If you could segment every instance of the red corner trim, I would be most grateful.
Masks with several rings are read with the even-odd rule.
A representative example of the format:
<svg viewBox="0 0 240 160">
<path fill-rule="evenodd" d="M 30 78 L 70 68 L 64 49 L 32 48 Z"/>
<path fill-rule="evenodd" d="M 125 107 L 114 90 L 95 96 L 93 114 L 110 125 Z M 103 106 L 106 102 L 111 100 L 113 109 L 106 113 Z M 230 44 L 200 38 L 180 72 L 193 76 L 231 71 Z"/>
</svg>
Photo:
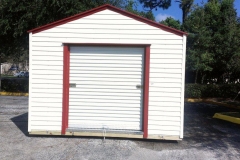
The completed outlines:
<svg viewBox="0 0 240 160">
<path fill-rule="evenodd" d="M 149 74 L 150 68 L 149 70 L 150 66 L 150 46 L 146 46 L 145 51 L 144 68 L 144 97 L 143 104 L 144 102 L 143 113 L 143 138 L 148 138 L 148 111 L 149 95 Z"/>
<path fill-rule="evenodd" d="M 83 12 L 70 17 L 57 21 L 54 22 L 28 31 L 29 33 L 32 32 L 33 34 L 49 29 L 78 19 L 88 16 L 101 11 L 108 9 L 112 11 L 116 12 L 125 16 L 132 18 L 136 20 L 147 24 L 161 29 L 175 34 L 180 36 L 187 35 L 187 33 L 170 27 L 164 25 L 147 19 L 131 13 L 115 7 L 108 4 L 106 4 L 99 7 L 92 9 L 88 11 Z"/>
<path fill-rule="evenodd" d="M 69 106 L 69 74 L 70 56 L 70 52 L 69 47 L 68 45 L 64 45 L 63 48 L 63 91 L 62 108 L 62 129 L 61 134 L 65 135 L 64 134 L 66 133 L 66 129 L 68 128 L 68 124 Z"/>
</svg>

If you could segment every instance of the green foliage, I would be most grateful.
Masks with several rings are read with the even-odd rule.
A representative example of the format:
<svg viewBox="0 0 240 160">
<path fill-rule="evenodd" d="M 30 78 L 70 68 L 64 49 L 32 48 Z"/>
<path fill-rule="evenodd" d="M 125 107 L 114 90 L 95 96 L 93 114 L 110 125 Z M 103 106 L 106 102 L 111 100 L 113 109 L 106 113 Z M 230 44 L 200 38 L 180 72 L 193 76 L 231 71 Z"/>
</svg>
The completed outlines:
<svg viewBox="0 0 240 160">
<path fill-rule="evenodd" d="M 186 84 L 185 87 L 185 98 L 201 98 L 201 85 L 197 84 Z"/>
<path fill-rule="evenodd" d="M 180 30 L 181 28 L 181 24 L 179 20 L 175 20 L 175 19 L 171 17 L 167 17 L 166 19 L 158 23 L 160 23 L 170 27 Z"/>
<path fill-rule="evenodd" d="M 187 61 L 186 65 L 188 71 L 192 71 L 196 73 L 195 82 L 203 82 L 204 78 L 218 78 L 218 83 L 223 83 L 224 76 L 227 77 L 233 77 L 239 74 L 240 69 L 239 62 L 240 49 L 239 45 L 240 41 L 239 24 L 237 17 L 236 12 L 233 5 L 234 0 L 221 0 L 223 1 L 212 0 L 207 3 L 201 7 L 197 6 L 194 11 L 190 14 L 183 25 L 186 30 L 189 34 L 187 42 Z M 198 80 L 200 76 L 201 80 Z"/>
<path fill-rule="evenodd" d="M 10 78 L 12 79 L 8 78 L 10 79 L 4 79 L 1 81 L 2 87 L 2 91 L 11 92 L 18 92 L 27 93 L 28 91 L 29 84 L 29 80 L 27 79 L 22 79 Z"/>
<path fill-rule="evenodd" d="M 143 11 L 138 11 L 137 8 L 137 3 L 133 1 L 129 1 L 127 5 L 125 6 L 125 10 L 132 13 L 148 19 L 154 21 L 155 21 L 155 18 L 152 12 L 152 11 L 145 12 Z"/>
<path fill-rule="evenodd" d="M 150 8 L 150 10 L 155 9 L 157 10 L 157 8 L 168 9 L 171 5 L 171 0 L 139 0 L 139 2 L 143 4 L 144 8 Z"/>
<path fill-rule="evenodd" d="M 1 56 L 4 60 L 8 60 L 14 57 L 17 59 L 23 55 L 28 55 L 28 35 L 27 30 L 29 30 L 64 18 L 93 8 L 107 3 L 123 9 L 126 4 L 125 0 L 63 0 L 9 0 L 1 0 L 0 5 L 0 31 L 0 40 L 1 46 L 0 50 Z"/>
<path fill-rule="evenodd" d="M 224 84 L 220 85 L 212 84 L 207 84 L 203 85 L 199 84 L 186 84 L 185 87 L 185 98 L 229 98 L 234 99 L 237 95 L 240 90 L 240 84 Z"/>
</svg>

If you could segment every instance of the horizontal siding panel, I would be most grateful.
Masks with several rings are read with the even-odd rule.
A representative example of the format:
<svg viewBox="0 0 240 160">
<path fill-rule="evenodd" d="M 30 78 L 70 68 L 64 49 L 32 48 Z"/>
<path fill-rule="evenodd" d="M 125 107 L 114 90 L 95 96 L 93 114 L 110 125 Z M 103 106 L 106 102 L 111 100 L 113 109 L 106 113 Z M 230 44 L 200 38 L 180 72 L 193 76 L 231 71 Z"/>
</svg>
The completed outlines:
<svg viewBox="0 0 240 160">
<path fill-rule="evenodd" d="M 141 64 L 141 59 L 140 61 L 134 60 L 129 60 L 121 61 L 121 59 L 119 60 L 110 59 L 109 61 L 109 59 L 105 60 L 99 60 L 95 59 L 97 60 L 94 59 L 90 60 L 92 59 L 87 60 L 83 59 L 73 59 L 71 56 L 70 65 L 72 68 L 72 64 L 86 63 L 90 65 L 92 64 L 90 63 L 105 64 L 119 64 L 123 65 L 127 64 L 129 65 L 133 65 L 137 64 L 137 65 Z"/>
<path fill-rule="evenodd" d="M 44 117 L 45 119 L 45 116 L 47 121 L 49 119 L 47 118 L 56 117 L 62 117 L 62 112 L 51 112 L 47 111 L 49 112 L 32 112 L 32 116 L 38 117 L 42 117 L 45 121 Z M 59 118 L 58 119 L 59 121 Z"/>
<path fill-rule="evenodd" d="M 31 107 L 40 107 L 44 106 L 45 107 L 57 108 L 61 108 L 62 110 L 62 101 L 60 102 L 49 102 L 45 103 L 47 102 L 41 102 L 43 103 L 39 102 L 32 101 L 31 103 Z"/>
<path fill-rule="evenodd" d="M 50 80 L 58 80 L 63 78 L 63 75 L 55 75 L 47 74 L 43 75 L 45 74 L 40 75 L 36 75 L 34 74 L 30 77 L 34 80 L 35 79 L 39 79 L 39 80 L 43 79 Z"/>
<path fill-rule="evenodd" d="M 169 106 L 162 106 L 164 105 L 155 106 L 151 105 L 150 107 L 149 105 L 149 111 L 153 112 L 157 111 L 161 111 L 165 112 L 163 111 L 170 112 L 180 112 L 181 111 L 181 107 L 179 106 L 173 106 L 175 107 Z"/>
<path fill-rule="evenodd" d="M 130 114 L 128 110 L 128 114 L 120 112 L 119 110 L 119 112 L 111 113 L 106 113 L 98 112 L 100 113 L 89 112 L 91 113 L 83 112 L 76 112 L 76 110 L 70 110 L 69 112 L 69 116 L 70 118 L 68 119 L 78 119 L 75 117 L 89 117 L 89 118 L 91 117 L 97 121 L 99 117 L 106 118 L 106 119 L 110 118 L 117 120 L 119 119 L 117 118 L 129 118 L 129 122 L 133 118 L 140 120 L 140 113 L 138 114 L 134 113 Z"/>
<path fill-rule="evenodd" d="M 34 66 L 40 66 L 38 67 L 45 66 L 50 66 L 48 67 L 57 66 L 61 66 L 62 68 L 63 64 L 63 60 L 56 60 L 58 59 L 54 60 L 45 60 L 33 59 L 31 64 Z"/>
<path fill-rule="evenodd" d="M 168 131 L 178 131 L 179 133 L 180 129 L 180 126 L 163 126 L 149 125 L 148 128 L 149 130 L 153 130 Z"/>
<path fill-rule="evenodd" d="M 62 89 L 62 85 L 58 85 L 46 84 L 32 84 L 32 91 L 35 92 L 40 89 Z"/>
<path fill-rule="evenodd" d="M 109 86 L 111 85 L 106 86 L 94 85 L 90 85 L 86 86 L 86 85 L 77 84 L 77 86 L 83 89 L 94 89 L 98 91 L 101 91 L 101 89 L 109 89 L 115 90 L 117 91 L 118 89 L 120 93 L 122 90 L 136 90 L 136 86 L 123 86 L 119 85 Z M 73 83 L 75 82 L 70 82 Z"/>
<path fill-rule="evenodd" d="M 62 122 L 60 121 L 32 121 L 32 124 L 38 126 L 47 126 L 45 125 L 50 126 L 61 126 L 62 124 Z"/>
<path fill-rule="evenodd" d="M 136 89 L 136 85 L 140 85 L 140 82 L 128 82 L 126 78 L 126 80 L 121 82 L 119 81 L 120 82 L 102 81 L 83 81 L 72 78 L 70 79 L 71 83 L 76 82 L 76 84 L 77 86 L 75 87 L 80 87 L 77 85 L 84 85 L 89 86 L 87 85 L 92 85 L 99 86 L 97 85 L 105 86 L 103 85 L 108 86 L 134 86 L 135 88 L 136 90 L 137 88 Z M 109 79 L 111 79 L 110 77 Z"/>
<path fill-rule="evenodd" d="M 181 83 L 155 83 L 150 86 L 152 87 L 173 87 L 180 88 L 181 87 Z"/>
<path fill-rule="evenodd" d="M 55 104 L 56 103 L 62 103 L 62 98 L 43 98 L 45 99 L 41 98 L 38 98 L 34 97 L 36 98 L 31 98 L 32 102 L 31 103 L 35 102 L 36 103 L 40 103 L 44 104 L 47 103 L 47 104 L 51 103 Z"/>
<path fill-rule="evenodd" d="M 71 96 L 70 100 L 74 102 L 75 101 L 88 100 L 98 102 L 98 101 L 101 102 L 101 101 L 105 102 L 109 102 L 109 103 L 113 101 L 120 101 L 131 102 L 140 101 L 140 97 L 136 96 L 127 97 L 125 96 L 120 96 L 122 97 L 118 96 L 86 96 L 80 95 L 82 96 L 76 95 L 72 95 L 71 93 L 70 98 Z"/>
<path fill-rule="evenodd" d="M 153 54 L 150 55 L 152 59 L 182 59 L 182 54 L 166 54 L 168 53 L 159 54 L 159 52 L 157 49 L 158 54 L 154 54 L 154 53 L 151 49 L 151 53 Z"/>
<path fill-rule="evenodd" d="M 103 108 L 103 110 L 108 109 L 112 107 L 113 110 L 135 110 L 137 109 L 138 111 L 140 106 L 139 103 L 135 103 L 134 106 L 132 104 L 128 104 L 128 102 L 121 101 L 123 102 L 119 103 L 111 103 L 104 101 L 102 103 L 98 102 L 91 101 L 87 101 L 77 102 L 71 101 L 70 100 L 69 105 L 71 105 L 71 108 L 76 109 L 80 108 L 80 109 L 84 110 L 88 110 L 92 109 L 96 110 L 95 106 L 96 107 L 99 109 L 99 108 Z M 132 107 L 129 107 L 130 106 Z"/>
<path fill-rule="evenodd" d="M 151 82 L 151 78 L 181 78 L 182 74 L 178 73 L 156 73 L 152 72 L 154 73 L 150 72 L 150 80 Z"/>
<path fill-rule="evenodd" d="M 53 69 L 49 67 L 47 68 L 49 69 L 31 69 L 35 72 L 32 73 L 32 75 L 62 75 L 63 73 L 63 69 L 60 69 L 60 67 L 57 69 Z"/>
<path fill-rule="evenodd" d="M 177 38 L 179 37 L 175 35 L 170 33 L 162 34 L 161 33 L 163 32 L 156 31 L 155 34 L 146 34 L 145 32 L 141 34 L 141 32 L 138 32 L 138 34 L 134 34 L 133 35 L 134 31 L 131 33 L 121 33 L 121 31 L 125 29 L 126 26 L 124 25 L 112 24 L 106 24 L 102 23 L 95 26 L 87 29 L 77 30 L 74 31 L 76 32 L 67 32 L 69 31 L 61 32 L 60 34 L 57 32 L 40 32 L 36 34 L 34 34 L 33 38 L 40 37 L 56 37 L 63 38 L 74 37 L 79 37 L 83 36 L 86 37 L 95 38 L 93 37 L 95 34 L 95 37 L 103 37 L 103 35 L 110 38 L 112 37 L 119 36 L 119 38 L 124 38 L 132 36 L 133 37 L 140 39 L 164 39 L 168 37 L 172 37 L 174 40 L 176 36 Z M 105 26 L 107 27 L 112 26 L 112 28 L 117 29 L 121 26 L 124 28 L 120 29 L 119 30 L 118 32 L 112 32 L 105 29 L 101 32 L 95 31 L 99 28 L 105 28 Z M 70 24 L 65 28 L 68 28 L 68 30 L 74 29 L 76 24 Z M 97 24 L 95 23 L 81 23 L 83 24 L 78 24 L 80 25 L 88 27 L 90 27 L 91 24 Z M 128 25 L 130 28 L 134 26 L 141 28 L 141 27 L 142 26 L 137 26 L 134 24 L 130 24 Z M 161 36 L 160 38 L 157 32 L 161 34 Z M 179 39 L 177 40 L 182 40 L 182 37 Z M 144 24 L 142 27 L 145 27 Z M 136 30 L 135 33 L 137 33 Z"/>
<path fill-rule="evenodd" d="M 59 116 L 47 115 L 49 116 L 40 115 L 36 115 L 35 112 L 32 112 L 31 117 L 32 115 L 31 120 L 34 121 L 57 121 L 62 122 L 62 115 L 61 117 Z M 47 127 L 47 124 L 46 125 Z"/>
<path fill-rule="evenodd" d="M 156 92 L 158 93 L 154 92 L 149 92 L 149 97 L 179 97 L 180 98 L 181 97 L 181 93 L 179 92 Z"/>
<path fill-rule="evenodd" d="M 150 62 L 150 73 L 152 69 L 165 68 L 171 69 L 172 67 L 174 69 L 175 68 L 179 69 L 180 67 L 181 69 L 182 63 L 175 63 L 169 64 L 165 63 L 157 64 L 158 63 L 151 64 Z"/>
<path fill-rule="evenodd" d="M 92 94 L 94 91 L 97 95 L 99 92 L 99 94 L 103 93 L 103 94 L 107 93 L 106 94 L 110 93 L 113 94 L 117 93 L 116 94 L 118 93 L 123 94 L 125 93 L 128 94 L 132 93 L 133 94 L 139 93 L 139 90 L 135 89 L 137 90 L 129 89 L 131 90 L 126 90 L 126 89 L 119 87 L 118 89 L 114 88 L 116 89 L 113 89 L 109 87 L 104 89 L 105 88 L 97 88 L 99 89 L 90 86 L 89 87 L 79 88 L 71 88 L 69 89 L 72 94 L 79 94 L 77 93 L 82 94 L 82 93 L 85 94 L 86 92 L 86 96 L 88 94 Z"/>
<path fill-rule="evenodd" d="M 143 66 L 140 64 L 108 64 L 108 67 L 106 67 L 106 64 L 102 63 L 94 63 L 96 64 L 91 64 L 91 68 L 92 67 L 94 67 L 99 68 L 99 67 L 104 69 L 104 68 L 108 69 L 106 68 L 114 68 L 112 67 L 119 68 L 140 68 Z M 80 67 L 90 67 L 90 65 L 87 63 L 81 63 L 80 65 L 80 63 L 74 66 L 73 64 L 71 64 L 70 69 L 71 71 L 75 69 L 75 70 Z"/>
<path fill-rule="evenodd" d="M 47 111 L 52 112 L 62 112 L 62 104 L 61 104 L 57 107 L 46 106 L 44 103 L 44 105 L 42 104 L 37 106 L 33 105 L 32 104 L 31 111 L 34 112 L 49 112 Z"/>
<path fill-rule="evenodd" d="M 80 79 L 77 77 L 72 78 L 71 76 L 71 80 L 74 80 L 77 84 L 77 82 L 81 83 L 82 81 L 97 82 L 101 82 L 99 83 L 104 82 L 115 83 L 120 82 L 118 83 L 128 81 L 130 83 L 140 84 L 139 83 L 139 79 L 135 78 L 136 79 L 130 79 L 115 77 L 116 78 L 112 77 L 114 78 L 108 77 L 84 77 Z M 59 78 L 61 78 L 60 76 Z"/>
<path fill-rule="evenodd" d="M 180 73 L 181 74 L 182 73 L 182 69 L 180 68 L 169 68 L 171 69 L 167 68 L 151 68 L 151 72 L 153 75 L 155 71 L 156 74 L 167 73 L 169 74 L 174 73 Z"/>
<path fill-rule="evenodd" d="M 88 74 L 101 75 L 124 75 L 124 77 L 127 77 L 133 75 L 140 76 L 140 78 L 142 73 L 140 70 L 140 72 L 128 70 L 127 72 L 125 71 L 116 71 L 100 70 L 102 71 L 98 70 L 82 70 L 78 68 L 76 69 L 77 68 L 73 68 L 75 69 L 74 71 L 72 66 L 70 71 L 73 76 L 80 77 L 84 76 L 84 74 Z M 77 74 L 75 75 L 72 74 Z M 163 70 L 165 70 L 164 68 Z"/>
<path fill-rule="evenodd" d="M 156 127 L 167 126 L 169 127 L 174 126 L 180 126 L 181 124 L 179 120 L 179 122 L 177 121 L 150 121 L 148 122 L 149 126 L 158 126 Z"/>
<path fill-rule="evenodd" d="M 153 110 L 155 111 L 149 110 L 149 117 L 154 116 L 164 116 L 175 117 L 179 116 L 180 118 L 181 114 L 180 112 L 169 111 L 171 112 L 165 111 L 159 111 Z"/>
<path fill-rule="evenodd" d="M 74 92 L 73 88 L 71 91 L 70 89 L 70 95 L 77 95 L 81 97 L 82 96 L 94 96 L 92 97 L 101 96 L 114 96 L 119 97 L 124 96 L 131 97 L 131 96 L 135 97 L 139 97 L 142 95 L 138 92 L 140 91 L 137 91 L 133 93 L 130 90 L 129 93 L 113 92 L 110 91 L 110 92 L 94 91 L 90 92 L 86 92 L 82 91 L 81 92 L 77 91 L 79 92 Z"/>
<path fill-rule="evenodd" d="M 106 103 L 122 103 L 124 100 L 124 103 L 129 103 L 129 104 L 133 103 L 136 104 L 140 102 L 140 100 L 137 100 L 140 98 L 136 99 L 138 98 L 135 99 L 131 97 L 132 98 L 122 97 L 114 97 L 110 99 L 108 98 L 104 98 L 100 99 L 93 97 L 87 97 L 84 99 L 82 99 L 83 97 L 80 99 L 78 99 L 70 98 L 71 103 L 72 102 L 79 102 L 77 103 L 85 102 L 89 102 L 89 101 L 101 103 L 101 102 Z"/>
<path fill-rule="evenodd" d="M 47 131 L 45 132 L 52 131 L 61 131 L 61 126 L 51 126 L 47 125 L 41 126 L 32 124 L 31 126 L 31 130 L 32 132 L 37 131 Z"/>
<path fill-rule="evenodd" d="M 119 122 L 115 121 L 108 122 L 110 121 L 94 121 L 88 122 L 90 121 L 76 120 L 69 120 L 69 127 L 72 128 L 77 128 L 90 129 L 94 129 L 99 131 L 100 130 L 102 131 L 104 128 L 108 133 L 108 130 L 139 130 L 139 127 L 141 126 L 138 126 L 139 122 L 127 122 L 123 121 Z"/>
<path fill-rule="evenodd" d="M 116 60 L 120 61 L 124 60 L 129 61 L 138 61 L 140 60 L 141 62 L 142 58 L 142 57 L 137 56 L 133 57 L 125 56 L 115 56 L 107 55 L 103 56 L 101 53 L 101 56 L 97 56 L 95 57 L 84 55 L 85 56 L 81 55 L 75 55 L 77 56 L 71 55 L 71 59 L 75 60 L 70 62 L 78 61 L 77 62 L 78 64 L 78 62 L 83 60 L 83 61 L 87 60 L 96 61 L 102 60 L 101 61 L 109 60 L 113 61 L 111 60 L 115 61 L 113 60 L 117 61 Z M 124 53 L 126 53 L 125 51 Z"/>
<path fill-rule="evenodd" d="M 182 80 L 179 78 L 151 78 L 150 85 L 154 85 L 156 83 L 181 83 Z"/>
<path fill-rule="evenodd" d="M 54 93 L 56 94 L 42 93 L 33 93 L 30 95 L 34 98 L 62 98 L 62 94 L 60 94 L 62 93 L 58 94 Z"/>
<path fill-rule="evenodd" d="M 156 130 L 149 130 L 148 133 L 150 135 L 163 135 L 176 136 L 180 136 L 180 130 L 178 131 L 170 131 Z"/>
<path fill-rule="evenodd" d="M 86 116 L 82 115 L 82 117 L 78 116 L 72 117 L 70 115 L 69 120 L 69 121 L 72 120 L 80 120 L 97 121 L 95 122 L 102 121 L 117 121 L 115 122 L 121 123 L 122 121 L 129 122 L 139 122 L 140 119 L 136 118 L 131 118 L 131 116 L 127 117 L 106 117 L 102 116 L 102 117 L 98 115 L 95 115 L 91 117 L 92 116 Z"/>
<path fill-rule="evenodd" d="M 63 84 L 63 80 L 61 79 L 32 79 L 32 83 L 35 84 L 59 84 L 59 85 Z"/>
<path fill-rule="evenodd" d="M 164 106 L 179 107 L 181 105 L 180 101 L 178 102 L 173 102 L 159 101 L 160 102 L 154 101 L 149 101 L 149 106 Z"/>
<path fill-rule="evenodd" d="M 180 116 L 175 116 L 177 117 L 171 116 L 149 116 L 149 122 L 152 121 L 181 121 L 181 120 Z"/>
<path fill-rule="evenodd" d="M 63 71 L 63 66 L 61 65 L 56 66 L 48 65 L 32 65 L 32 70 L 48 70 L 48 73 L 52 71 L 52 72 L 56 70 Z"/>
<path fill-rule="evenodd" d="M 137 72 L 142 73 L 142 69 L 140 68 L 132 68 L 130 69 L 126 67 L 108 67 L 104 66 L 100 67 L 88 66 L 79 66 L 79 64 L 71 64 L 72 68 L 74 66 L 78 66 L 78 69 L 73 72 L 77 72 L 78 70 L 87 71 L 105 71 L 120 72 L 118 71 L 125 72 Z M 72 69 L 71 71 L 73 71 Z"/>
<path fill-rule="evenodd" d="M 155 92 L 153 93 L 160 92 L 171 92 L 169 93 L 181 92 L 181 88 L 177 88 L 165 87 L 159 88 L 155 87 L 151 87 L 150 85 L 149 90 L 149 92 Z"/>
<path fill-rule="evenodd" d="M 113 81 L 111 80 L 115 81 L 116 79 L 120 79 L 118 80 L 122 79 L 124 81 L 128 81 L 129 78 L 130 79 L 130 75 L 123 75 L 115 74 L 117 75 L 113 74 L 112 75 L 108 74 L 88 74 L 90 73 L 82 74 L 84 73 L 80 74 L 77 74 L 78 71 L 76 71 L 76 73 L 75 71 L 71 70 L 70 73 L 71 71 L 70 75 L 71 73 L 71 77 L 70 79 L 72 80 L 71 78 L 73 78 L 73 81 L 76 80 L 76 81 L 81 80 L 80 76 L 82 76 L 84 78 L 88 78 L 88 77 L 91 79 L 88 80 L 95 80 L 91 78 L 94 78 L 96 79 L 101 78 L 108 78 L 109 81 Z M 135 81 L 136 80 L 138 79 L 138 81 L 140 77 L 141 79 L 141 75 L 131 75 L 131 79 Z M 74 72 L 75 72 L 74 74 L 73 72 Z M 130 81 L 132 80 L 129 80 Z"/>
<path fill-rule="evenodd" d="M 89 37 L 85 37 L 81 36 L 82 37 L 74 38 L 75 37 L 69 38 L 49 37 L 36 37 L 33 39 L 34 41 L 43 42 L 49 42 L 72 43 L 79 43 L 79 39 L 81 39 L 81 42 L 90 43 L 97 43 L 102 42 L 100 43 L 105 43 L 128 44 L 146 44 L 146 40 L 148 43 L 149 44 L 158 44 L 159 42 L 159 40 L 164 40 L 160 38 L 156 39 L 138 39 L 134 37 L 130 37 L 125 39 L 121 39 L 116 36 L 115 38 L 105 38 L 104 36 L 102 37 L 95 37 L 94 39 Z M 165 50 L 171 50 L 171 51 L 174 50 L 170 48 L 168 49 L 162 49 L 163 52 L 162 53 L 167 53 L 167 51 L 165 52 Z M 169 38 L 164 38 L 167 40 L 172 40 L 173 37 L 167 37 Z M 55 50 L 50 52 L 59 52 L 61 47 L 60 46 L 59 51 Z M 37 51 L 43 51 L 41 50 L 34 50 L 34 52 Z M 44 50 L 45 53 L 48 50 Z"/>
<path fill-rule="evenodd" d="M 168 64 L 175 63 L 173 64 L 178 63 L 182 63 L 182 59 L 150 59 L 150 63 L 151 63 L 155 64 L 154 63 L 158 64 L 165 63 L 163 64 Z"/>
<path fill-rule="evenodd" d="M 38 47 L 40 46 L 32 46 L 32 52 L 39 51 L 44 51 L 53 52 L 51 51 L 59 52 L 63 52 L 63 46 L 51 46 L 47 47 L 45 46 Z"/>
<path fill-rule="evenodd" d="M 59 61 L 63 61 L 63 56 L 61 55 L 61 56 L 47 55 L 41 55 L 43 56 L 38 55 L 34 55 L 33 57 L 32 55 L 32 62 L 39 61 L 48 61 L 46 62 L 53 61 L 51 62 Z M 60 53 L 62 54 L 64 53 Z"/>
<path fill-rule="evenodd" d="M 180 96 L 179 98 L 177 97 L 178 98 L 174 97 L 149 97 L 149 101 L 156 102 L 180 102 L 181 100 Z"/>
</svg>

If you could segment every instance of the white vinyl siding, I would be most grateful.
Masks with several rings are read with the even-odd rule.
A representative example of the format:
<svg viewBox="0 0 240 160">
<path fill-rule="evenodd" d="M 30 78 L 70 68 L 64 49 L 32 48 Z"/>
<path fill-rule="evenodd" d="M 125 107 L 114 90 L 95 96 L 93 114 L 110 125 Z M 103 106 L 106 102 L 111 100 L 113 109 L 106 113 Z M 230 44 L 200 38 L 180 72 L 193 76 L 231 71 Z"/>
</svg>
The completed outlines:
<svg viewBox="0 0 240 160">
<path fill-rule="evenodd" d="M 61 95 L 51 98 L 37 98 L 38 92 L 45 93 L 62 93 L 62 89 L 63 53 L 63 47 L 62 43 L 103 43 L 134 44 L 151 44 L 150 65 L 149 94 L 149 116 L 148 135 L 179 135 L 183 133 L 179 128 L 183 128 L 183 99 L 184 85 L 184 81 L 184 62 L 185 54 L 183 37 L 174 34 L 135 20 L 109 10 L 105 10 L 88 16 L 32 35 L 32 52 L 30 56 L 32 58 L 30 68 L 32 67 L 32 71 L 30 81 L 32 87 L 31 94 L 31 98 L 33 102 L 31 108 L 30 116 L 35 112 L 34 108 L 38 107 L 35 102 L 49 105 L 50 110 L 53 108 L 59 108 L 60 113 L 62 106 L 62 99 Z M 44 130 L 51 130 L 56 129 L 61 130 L 61 126 L 59 122 L 54 126 L 47 123 L 45 117 L 39 117 L 38 122 L 45 126 Z M 109 88 L 102 88 L 99 86 L 94 86 L 82 89 L 87 92 L 93 91 L 97 87 L 107 92 L 112 89 L 109 84 Z M 128 64 L 125 65 L 126 68 L 121 68 L 124 65 L 115 64 L 110 68 L 118 70 L 120 67 L 122 70 L 132 66 Z M 80 65 L 87 71 L 92 70 L 87 65 L 88 61 Z M 36 120 L 30 123 L 33 127 L 41 126 Z M 48 121 L 61 122 L 61 116 Z M 105 64 L 97 64 L 93 67 L 98 68 Z M 104 85 L 105 76 L 99 79 Z M 47 113 L 48 111 L 43 108 L 42 111 Z M 96 105 L 92 101 L 89 105 Z M 91 82 L 94 82 L 94 77 L 92 77 Z M 156 116 L 155 110 L 160 116 Z M 89 94 L 81 93 L 87 96 Z M 56 76 L 56 81 L 53 80 Z M 87 105 L 89 103 L 83 102 Z"/>
<path fill-rule="evenodd" d="M 76 84 L 76 88 L 70 88 L 69 95 L 69 128 L 86 129 L 96 129 L 100 130 L 104 129 L 113 130 L 129 130 L 142 131 L 142 89 L 137 89 L 135 85 L 142 85 L 143 67 L 144 48 L 109 47 L 70 47 L 70 83 Z"/>
</svg>

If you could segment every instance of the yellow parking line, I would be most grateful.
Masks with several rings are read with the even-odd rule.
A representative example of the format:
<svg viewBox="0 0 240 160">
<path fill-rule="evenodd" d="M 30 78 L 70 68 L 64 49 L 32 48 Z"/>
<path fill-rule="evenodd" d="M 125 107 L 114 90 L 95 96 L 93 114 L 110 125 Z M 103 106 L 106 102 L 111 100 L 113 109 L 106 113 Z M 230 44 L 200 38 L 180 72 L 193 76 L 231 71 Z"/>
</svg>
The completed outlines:
<svg viewBox="0 0 240 160">
<path fill-rule="evenodd" d="M 0 95 L 3 96 L 28 96 L 29 94 L 28 93 L 24 93 L 10 92 L 0 92 Z"/>
<path fill-rule="evenodd" d="M 213 117 L 214 118 L 222 119 L 223 120 L 238 124 L 240 124 L 240 118 L 231 116 L 229 115 L 233 114 L 231 115 L 238 114 L 238 112 L 227 112 L 225 113 L 215 113 Z"/>
</svg>

